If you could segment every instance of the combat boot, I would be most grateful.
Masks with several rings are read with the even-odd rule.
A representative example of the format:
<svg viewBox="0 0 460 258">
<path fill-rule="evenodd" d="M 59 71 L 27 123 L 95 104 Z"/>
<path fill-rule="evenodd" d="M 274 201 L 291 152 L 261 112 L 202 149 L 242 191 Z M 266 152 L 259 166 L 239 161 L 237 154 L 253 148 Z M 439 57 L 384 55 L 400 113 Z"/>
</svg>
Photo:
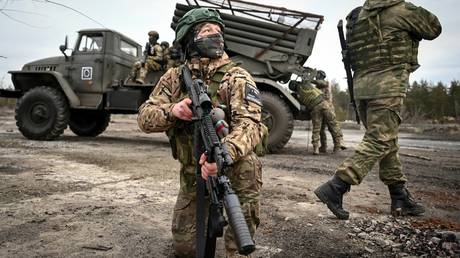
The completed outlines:
<svg viewBox="0 0 460 258">
<path fill-rule="evenodd" d="M 313 145 L 313 155 L 319 155 L 319 149 L 318 145 Z"/>
<path fill-rule="evenodd" d="M 321 145 L 319 148 L 319 153 L 324 153 L 322 154 L 327 153 L 327 146 L 325 145 Z"/>
<path fill-rule="evenodd" d="M 333 152 L 336 152 L 347 149 L 347 148 L 344 143 L 343 141 L 344 140 L 340 138 L 335 141 L 334 140 L 334 145 Z"/>
<path fill-rule="evenodd" d="M 138 76 L 136 76 L 136 80 L 135 80 L 136 82 L 141 84 L 145 84 L 145 81 L 144 81 L 146 77 L 147 73 L 148 72 L 146 68 L 141 67 L 138 71 Z"/>
<path fill-rule="evenodd" d="M 418 203 L 413 199 L 408 190 L 402 182 L 398 184 L 390 185 L 388 186 L 391 198 L 391 212 L 393 216 L 408 216 L 406 215 L 417 216 L 422 214 L 425 212 L 425 208 L 419 203 Z"/>
<path fill-rule="evenodd" d="M 340 219 L 347 220 L 349 217 L 349 212 L 343 209 L 343 196 L 346 192 L 350 191 L 350 184 L 349 184 L 341 179 L 335 174 L 334 177 L 327 182 L 318 187 L 314 192 L 317 197 L 324 203 L 327 205 L 327 206 L 336 217 Z"/>
</svg>

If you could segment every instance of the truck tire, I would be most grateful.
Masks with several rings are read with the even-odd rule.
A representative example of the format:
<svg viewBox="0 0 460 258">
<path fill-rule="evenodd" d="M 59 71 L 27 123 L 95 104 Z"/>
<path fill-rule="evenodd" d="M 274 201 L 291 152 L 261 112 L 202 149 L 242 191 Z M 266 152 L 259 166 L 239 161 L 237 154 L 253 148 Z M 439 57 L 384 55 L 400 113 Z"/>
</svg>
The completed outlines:
<svg viewBox="0 0 460 258">
<path fill-rule="evenodd" d="M 94 137 L 100 134 L 105 131 L 109 124 L 110 120 L 110 115 L 108 112 L 99 110 L 78 110 L 74 109 L 76 110 L 71 110 L 71 114 L 70 119 L 69 126 L 72 132 L 79 136 Z"/>
<path fill-rule="evenodd" d="M 287 103 L 278 96 L 270 92 L 261 92 L 260 96 L 263 104 L 262 115 L 262 120 L 264 124 L 268 127 L 269 131 L 268 145 L 268 149 L 270 153 L 275 153 L 281 150 L 287 143 L 291 137 L 293 131 L 294 125 L 294 121 L 292 112 Z"/>
<path fill-rule="evenodd" d="M 57 89 L 45 86 L 29 89 L 19 100 L 16 105 L 15 114 L 16 124 L 19 130 L 26 138 L 34 140 L 52 140 L 60 136 L 67 127 L 69 119 L 69 109 L 66 97 Z"/>
</svg>

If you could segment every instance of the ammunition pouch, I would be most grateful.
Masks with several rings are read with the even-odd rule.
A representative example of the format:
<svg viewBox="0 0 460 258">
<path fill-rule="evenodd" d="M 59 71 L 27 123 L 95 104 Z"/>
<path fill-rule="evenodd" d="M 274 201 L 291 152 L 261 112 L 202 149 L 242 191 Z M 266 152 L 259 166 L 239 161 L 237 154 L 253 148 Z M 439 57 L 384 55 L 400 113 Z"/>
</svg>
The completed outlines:
<svg viewBox="0 0 460 258">
<path fill-rule="evenodd" d="M 177 160 L 184 165 L 192 165 L 195 163 L 194 158 L 193 123 L 185 123 L 179 121 L 166 133 L 168 137 L 170 144 L 173 158 Z"/>
</svg>

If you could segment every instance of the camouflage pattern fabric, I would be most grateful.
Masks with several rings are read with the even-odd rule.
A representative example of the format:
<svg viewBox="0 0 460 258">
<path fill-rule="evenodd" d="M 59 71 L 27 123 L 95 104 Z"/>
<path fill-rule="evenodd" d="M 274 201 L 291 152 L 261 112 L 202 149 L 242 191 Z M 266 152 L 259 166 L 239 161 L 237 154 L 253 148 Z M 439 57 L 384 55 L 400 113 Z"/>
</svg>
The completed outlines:
<svg viewBox="0 0 460 258">
<path fill-rule="evenodd" d="M 336 120 L 335 114 L 333 111 L 332 105 L 327 101 L 324 101 L 319 104 L 315 106 L 311 112 L 312 123 L 313 127 L 312 132 L 312 143 L 315 147 L 319 145 L 320 138 L 321 126 L 323 122 L 327 125 L 331 133 L 334 143 L 338 143 L 342 141 L 343 136 L 339 125 Z"/>
<path fill-rule="evenodd" d="M 403 97 L 396 97 L 394 98 L 386 98 L 370 100 L 362 100 L 358 102 L 358 107 L 363 124 L 366 128 L 366 132 L 362 141 L 356 149 L 354 155 L 346 159 L 338 168 L 336 172 L 340 178 L 350 184 L 355 185 L 360 184 L 363 179 L 376 163 L 379 162 L 379 175 L 381 180 L 387 185 L 391 185 L 408 181 L 402 171 L 402 165 L 398 153 L 399 148 L 398 141 L 398 132 L 401 119 L 400 115 L 403 102 Z"/>
<path fill-rule="evenodd" d="M 167 70 L 173 67 L 176 67 L 180 65 L 180 60 L 178 59 L 173 59 L 171 56 L 171 52 L 173 48 L 174 47 L 170 47 L 166 49 L 165 49 L 163 54 L 164 60 L 164 62 L 163 60 L 165 70 Z"/>
<path fill-rule="evenodd" d="M 157 71 L 162 69 L 162 67 L 159 62 L 154 59 L 155 58 L 148 56 L 145 65 L 145 69 L 148 71 Z"/>
<path fill-rule="evenodd" d="M 297 91 L 298 98 L 300 103 L 306 106 L 308 110 L 313 110 L 314 107 L 324 100 L 323 94 L 322 94 L 321 90 L 320 90 L 313 85 L 308 82 L 302 82 L 302 84 L 298 86 Z"/>
<path fill-rule="evenodd" d="M 195 257 L 196 237 L 195 239 L 196 229 L 195 224 L 196 218 L 195 179 L 196 166 L 182 166 L 180 175 L 181 177 L 181 186 L 174 210 L 172 223 L 173 243 L 176 255 L 180 257 Z M 251 234 L 254 235 L 257 228 L 260 222 L 259 205 L 260 192 L 262 185 L 262 177 L 261 164 L 256 155 L 252 153 L 237 162 L 234 167 L 228 175 L 233 188 L 239 197 L 241 207 L 246 219 Z M 227 227 L 224 236 L 225 239 L 226 251 L 231 254 L 237 253 L 237 247 L 229 226 Z"/>
<path fill-rule="evenodd" d="M 147 54 L 147 58 L 146 58 L 144 67 L 137 65 L 137 61 L 135 64 L 133 68 L 132 73 L 135 74 L 136 81 L 140 82 L 141 83 L 145 83 L 144 81 L 149 71 L 157 71 L 162 70 L 162 66 L 161 64 L 163 61 L 163 48 L 158 44 L 154 44 L 156 45 L 151 45 L 150 50 Z"/>
<path fill-rule="evenodd" d="M 217 98 L 213 99 L 215 105 L 226 105 L 226 119 L 230 129 L 229 134 L 222 139 L 235 163 L 228 175 L 241 203 L 245 218 L 253 235 L 259 222 L 259 197 L 262 184 L 261 165 L 253 150 L 261 139 L 260 127 L 261 119 L 261 104 L 254 81 L 248 72 L 239 67 L 233 67 L 223 76 L 217 92 Z M 179 120 L 171 116 L 171 110 L 174 104 L 188 96 L 181 88 L 180 67 L 175 67 L 168 70 L 161 78 L 147 101 L 139 108 L 138 121 L 139 126 L 145 133 L 158 132 L 166 132 L 170 140 L 174 157 L 181 162 L 180 179 L 180 188 L 174 212 L 172 228 L 174 249 L 179 257 L 193 257 L 195 253 L 195 191 L 195 149 L 193 145 L 191 123 Z M 187 63 L 192 72 L 192 77 L 196 78 L 198 74 L 203 74 L 205 82 L 208 86 L 213 75 L 220 67 L 229 63 L 231 59 L 225 54 L 221 59 L 193 59 Z M 226 247 L 228 254 L 234 253 L 235 244 L 229 230 L 225 233 Z"/>
<path fill-rule="evenodd" d="M 416 59 L 418 43 L 421 39 L 435 39 L 441 32 L 441 26 L 436 16 L 421 7 L 417 7 L 402 0 L 367 0 L 356 21 L 348 19 L 347 30 L 347 40 L 351 44 L 350 58 L 359 61 L 364 59 L 352 55 L 357 53 L 368 54 L 369 58 L 382 58 L 378 55 L 384 55 L 382 61 L 376 65 L 363 66 L 355 65 L 354 74 L 355 99 L 357 99 L 360 116 L 367 130 L 362 141 L 356 149 L 354 155 L 346 159 L 337 169 L 336 174 L 343 180 L 352 185 L 359 184 L 378 161 L 380 179 L 387 185 L 403 183 L 407 180 L 402 171 L 402 166 L 399 158 L 398 131 L 401 120 L 400 114 L 404 99 L 410 72 L 414 71 L 418 66 Z M 376 46 L 372 44 L 373 40 L 363 41 L 370 45 L 362 45 L 355 40 L 363 35 L 353 35 L 358 29 L 352 27 L 357 26 L 364 26 L 364 24 L 375 24 L 375 18 L 379 21 L 373 30 L 379 42 L 378 45 L 387 44 L 379 54 L 373 52 Z M 406 58 L 399 56 L 401 48 L 412 50 L 410 58 Z M 387 50 L 394 54 L 388 56 Z M 391 58 L 391 62 L 384 58 Z M 391 44 L 396 41 L 400 43 Z"/>
<path fill-rule="evenodd" d="M 407 90 L 409 74 L 418 68 L 417 55 L 418 42 L 423 39 L 431 40 L 440 35 L 442 28 L 436 16 L 423 8 L 401 0 L 367 0 L 356 21 L 351 21 L 347 16 L 347 42 L 350 48 L 350 56 L 354 70 L 354 89 L 355 99 L 370 99 L 390 97 L 404 97 Z"/>
<path fill-rule="evenodd" d="M 332 93 L 330 85 L 328 81 L 324 80 L 316 80 L 312 82 L 314 82 L 317 88 L 321 90 L 325 101 L 329 102 L 331 110 L 334 114 L 335 117 L 335 112 L 332 100 Z M 325 153 L 327 149 L 327 138 L 326 129 L 328 129 L 331 134 L 333 134 L 332 129 L 327 126 L 326 119 L 327 118 L 323 117 L 320 130 L 320 152 L 321 152 Z"/>
</svg>

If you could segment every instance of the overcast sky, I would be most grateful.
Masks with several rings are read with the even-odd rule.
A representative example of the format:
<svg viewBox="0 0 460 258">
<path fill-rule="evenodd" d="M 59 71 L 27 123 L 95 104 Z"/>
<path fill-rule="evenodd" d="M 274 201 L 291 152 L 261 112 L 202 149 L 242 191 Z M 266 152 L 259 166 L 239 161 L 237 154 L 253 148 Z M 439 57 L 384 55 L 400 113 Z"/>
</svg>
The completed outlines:
<svg viewBox="0 0 460 258">
<path fill-rule="evenodd" d="M 94 28 L 101 27 L 100 23 L 108 28 L 116 30 L 130 37 L 142 45 L 147 41 L 147 30 L 157 30 L 160 34 L 160 41 L 173 41 L 174 33 L 170 27 L 171 20 L 176 2 L 185 3 L 185 0 L 174 1 L 140 0 L 60 0 L 53 1 L 72 7 L 97 21 L 93 21 L 77 13 L 60 6 L 54 5 L 43 0 L 0 0 L 0 80 L 5 84 L 11 84 L 7 71 L 12 70 L 20 70 L 25 63 L 42 58 L 61 55 L 59 45 L 63 44 L 65 36 L 69 36 L 69 42 L 72 47 L 75 42 L 77 31 L 84 28 Z M 422 41 L 420 45 L 419 60 L 421 67 L 411 76 L 410 81 L 424 79 L 433 82 L 442 81 L 447 84 L 454 79 L 460 79 L 460 20 L 457 13 L 460 8 L 460 0 L 415 0 L 411 3 L 423 6 L 438 16 L 443 27 L 442 35 L 433 41 Z M 305 65 L 325 70 L 329 79 L 336 79 L 344 89 L 346 83 L 343 79 L 345 75 L 341 61 L 340 49 L 336 26 L 339 19 L 344 19 L 348 12 L 355 7 L 362 4 L 365 0 L 349 0 L 345 1 L 329 0 L 265 0 L 261 1 L 247 0 L 254 2 L 283 7 L 296 10 L 323 15 L 325 20 L 317 35 L 313 53 Z"/>
</svg>

